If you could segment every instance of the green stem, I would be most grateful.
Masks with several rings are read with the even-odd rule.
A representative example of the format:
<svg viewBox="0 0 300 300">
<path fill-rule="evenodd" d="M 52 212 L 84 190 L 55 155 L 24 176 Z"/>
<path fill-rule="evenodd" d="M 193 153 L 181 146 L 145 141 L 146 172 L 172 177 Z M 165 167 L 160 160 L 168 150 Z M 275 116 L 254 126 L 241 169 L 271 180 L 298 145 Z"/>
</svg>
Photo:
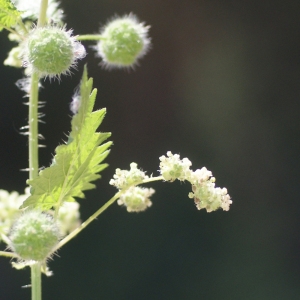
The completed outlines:
<svg viewBox="0 0 300 300">
<path fill-rule="evenodd" d="M 57 251 L 59 249 L 67 243 L 78 234 L 85 228 L 94 220 L 120 197 L 127 189 L 118 192 L 99 209 L 91 216 L 77 228 L 68 235 L 58 243 L 58 245 L 54 248 L 53 252 Z M 140 183 L 142 184 L 161 180 L 164 180 L 162 176 L 158 176 L 156 177 L 151 177 L 147 179 Z"/>
<path fill-rule="evenodd" d="M 28 33 L 28 31 L 21 18 L 20 18 L 18 22 L 18 23 L 23 30 L 26 35 Z M 22 39 L 24 39 L 23 36 Z"/>
<path fill-rule="evenodd" d="M 19 33 L 13 29 L 5 26 L 2 27 L 4 28 L 8 31 L 16 35 L 22 40 L 24 40 L 24 37 Z"/>
<path fill-rule="evenodd" d="M 39 76 L 34 71 L 31 77 L 31 85 L 29 101 L 29 165 L 29 178 L 32 179 L 36 178 L 38 175 L 38 92 Z M 32 300 L 42 300 L 41 271 L 41 263 L 37 262 L 31 266 L 31 280 Z M 41 0 L 41 3 L 39 17 L 37 27 L 41 27 L 45 25 L 47 20 L 46 14 L 48 5 L 48 0 Z"/>
<path fill-rule="evenodd" d="M 36 178 L 38 175 L 38 90 L 39 78 L 37 74 L 33 73 L 31 77 L 31 86 L 29 102 L 29 122 L 28 120 L 29 126 L 29 178 L 32 179 Z"/>
<path fill-rule="evenodd" d="M 18 257 L 15 253 L 3 251 L 0 251 L 0 256 L 3 256 L 13 258 L 18 258 Z"/>
<path fill-rule="evenodd" d="M 111 205 L 119 198 L 122 193 L 123 192 L 118 192 L 98 210 L 84 222 L 77 228 L 73 231 L 67 236 L 62 240 L 60 241 L 53 251 L 54 252 L 56 251 L 68 242 L 73 238 L 85 228 L 95 219 Z"/>
<path fill-rule="evenodd" d="M 76 40 L 82 41 L 85 40 L 101 40 L 106 39 L 103 36 L 99 35 L 87 34 L 89 35 L 80 35 L 76 36 Z"/>
<path fill-rule="evenodd" d="M 48 0 L 41 0 L 41 4 L 39 13 L 39 17 L 37 27 L 42 27 L 46 24 L 47 18 L 47 13 L 46 15 L 48 6 Z"/>
<path fill-rule="evenodd" d="M 41 288 L 41 263 L 39 262 L 34 263 L 36 264 L 31 265 L 31 282 L 32 300 L 40 300 L 42 299 Z"/>
</svg>

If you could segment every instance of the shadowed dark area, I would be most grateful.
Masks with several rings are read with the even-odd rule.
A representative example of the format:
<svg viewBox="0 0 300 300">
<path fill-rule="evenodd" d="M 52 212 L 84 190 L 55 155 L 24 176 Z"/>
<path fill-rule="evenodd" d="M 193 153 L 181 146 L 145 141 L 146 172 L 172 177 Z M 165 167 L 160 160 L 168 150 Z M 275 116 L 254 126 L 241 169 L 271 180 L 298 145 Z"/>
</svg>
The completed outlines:
<svg viewBox="0 0 300 300">
<path fill-rule="evenodd" d="M 107 115 L 99 130 L 112 132 L 113 148 L 107 160 L 110 166 L 104 171 L 96 189 L 86 193 L 86 199 L 80 200 L 82 219 L 87 219 L 117 191 L 108 183 L 116 168 L 127 169 L 133 161 L 149 174 L 158 174 L 159 157 L 170 150 L 192 160 L 194 170 L 205 166 L 215 174 L 217 186 L 226 187 L 234 202 L 229 212 L 217 211 L 210 214 L 197 210 L 188 195 L 190 184 L 161 182 L 149 185 L 157 190 L 152 198 L 153 206 L 144 213 L 132 214 L 115 204 L 59 252 L 49 264 L 55 275 L 49 278 L 43 277 L 43 300 L 61 299 L 148 300 L 173 299 L 204 300 L 298 300 L 300 292 L 299 186 L 300 78 L 300 2 L 295 0 L 277 1 L 165 0 L 93 1 L 62 0 L 62 6 L 66 13 L 67 28 L 74 28 L 74 34 L 96 33 L 114 14 L 121 15 L 132 12 L 151 26 L 152 49 L 134 70 L 103 70 L 91 47 L 94 43 L 86 43 L 88 55 L 71 77 L 63 77 L 61 83 L 45 81 L 39 98 L 47 103 L 40 111 L 46 114 L 40 127 L 46 147 L 40 150 L 40 166 L 48 166 L 56 146 L 64 141 L 70 128 L 69 105 L 74 90 L 79 83 L 84 62 L 88 64 L 89 76 L 94 78 L 94 85 L 98 90 L 96 108 L 107 107 Z M 27 106 L 23 105 L 26 100 L 14 84 L 22 75 L 20 70 L 1 65 L 0 70 L 0 189 L 23 191 L 28 174 L 19 170 L 28 167 L 26 136 L 19 135 L 19 128 L 27 123 Z M 21 287 L 30 283 L 30 268 L 19 271 L 12 269 L 8 258 L 0 257 L 0 300 L 30 299 L 30 289 Z M 3 61 L 12 45 L 7 39 L 7 32 L 0 33 L 0 60 Z"/>
</svg>

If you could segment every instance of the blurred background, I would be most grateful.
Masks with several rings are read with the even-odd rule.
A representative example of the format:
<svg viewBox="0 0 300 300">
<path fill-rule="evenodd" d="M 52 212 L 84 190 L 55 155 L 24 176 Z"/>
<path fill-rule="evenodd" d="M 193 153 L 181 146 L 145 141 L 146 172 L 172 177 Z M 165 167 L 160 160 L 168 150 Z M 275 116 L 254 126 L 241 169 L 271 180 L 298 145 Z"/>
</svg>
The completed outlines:
<svg viewBox="0 0 300 300">
<path fill-rule="evenodd" d="M 217 186 L 226 187 L 234 202 L 229 212 L 220 211 L 209 213 L 197 210 L 188 196 L 190 185 L 178 182 L 172 184 L 160 182 L 151 185 L 156 191 L 151 209 L 139 214 L 130 214 L 116 204 L 111 207 L 77 237 L 64 247 L 49 265 L 55 276 L 43 279 L 43 299 L 103 299 L 107 300 L 158 299 L 255 300 L 300 299 L 299 177 L 300 83 L 300 2 L 295 0 L 278 1 L 164 0 L 109 0 L 98 1 L 61 0 L 61 6 L 65 10 L 67 27 L 74 29 L 74 34 L 96 33 L 114 14 L 122 15 L 133 12 L 143 21 L 151 25 L 152 49 L 134 70 L 103 70 L 99 65 L 100 59 L 95 57 L 90 43 L 85 43 L 89 53 L 72 77 L 64 77 L 61 82 L 44 82 L 39 98 L 47 103 L 40 111 L 46 114 L 39 128 L 45 139 L 46 148 L 40 150 L 40 166 L 48 166 L 56 146 L 63 141 L 70 128 L 69 106 L 74 89 L 78 85 L 84 63 L 88 64 L 89 76 L 94 78 L 94 85 L 98 90 L 96 108 L 107 107 L 107 115 L 99 130 L 112 132 L 113 147 L 107 161 L 111 166 L 102 173 L 102 179 L 97 182 L 97 189 L 86 193 L 86 199 L 80 200 L 82 219 L 86 219 L 117 191 L 108 183 L 116 168 L 128 169 L 133 161 L 150 174 L 158 175 L 159 157 L 170 150 L 192 160 L 194 170 L 205 166 L 212 171 L 217 180 Z M 0 171 L 0 188 L 23 193 L 28 174 L 19 170 L 28 167 L 26 137 L 20 135 L 20 127 L 26 125 L 28 108 L 23 104 L 26 100 L 14 84 L 23 75 L 19 69 L 1 66 L 0 73 Z M 13 270 L 8 259 L 0 256 L 0 300 L 30 299 L 30 289 L 21 287 L 30 283 L 30 269 Z M 4 60 L 12 45 L 7 39 L 7 31 L 0 34 L 0 61 Z"/>
</svg>

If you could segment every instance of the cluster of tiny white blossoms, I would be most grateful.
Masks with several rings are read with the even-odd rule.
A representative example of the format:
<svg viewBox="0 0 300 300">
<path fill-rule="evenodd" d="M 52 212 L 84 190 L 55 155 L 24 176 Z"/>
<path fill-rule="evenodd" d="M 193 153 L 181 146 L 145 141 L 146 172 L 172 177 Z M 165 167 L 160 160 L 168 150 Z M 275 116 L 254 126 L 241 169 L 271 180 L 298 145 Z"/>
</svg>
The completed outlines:
<svg viewBox="0 0 300 300">
<path fill-rule="evenodd" d="M 160 156 L 160 171 L 163 178 L 167 181 L 173 181 L 176 179 L 183 181 L 188 181 L 191 183 L 193 192 L 188 193 L 189 198 L 193 198 L 198 209 L 206 209 L 207 212 L 211 212 L 221 208 L 225 211 L 229 211 L 229 207 L 232 202 L 226 188 L 221 188 L 215 187 L 215 179 L 212 175 L 212 172 L 208 170 L 204 167 L 195 171 L 190 170 L 190 167 L 192 164 L 189 159 L 185 158 L 181 160 L 179 155 L 177 154 L 174 155 L 169 151 L 166 156 Z"/>
<path fill-rule="evenodd" d="M 19 208 L 22 204 L 24 200 L 28 197 L 28 194 L 20 195 L 18 194 L 20 193 L 14 192 L 10 193 L 5 190 L 0 190 L 0 241 L 1 239 L 1 235 L 2 235 L 6 236 L 8 233 L 12 225 L 16 218 L 20 215 L 20 211 Z"/>
<path fill-rule="evenodd" d="M 126 206 L 128 212 L 138 212 L 146 210 L 146 209 L 152 205 L 152 201 L 151 203 L 150 198 L 155 192 L 155 190 L 151 188 L 144 188 L 133 186 L 128 189 L 127 189 L 125 193 L 121 195 L 119 200 L 116 202 L 120 205 L 122 205 Z"/>
<path fill-rule="evenodd" d="M 130 170 L 122 170 L 118 168 L 115 173 L 113 177 L 113 179 L 111 179 L 109 183 L 119 189 L 119 190 L 126 189 L 131 186 L 136 185 L 142 183 L 143 180 L 149 178 L 145 173 L 145 172 L 137 168 L 137 164 L 135 163 L 131 163 L 130 166 Z"/>
<path fill-rule="evenodd" d="M 137 163 L 130 163 L 130 170 L 122 170 L 118 168 L 109 183 L 119 189 L 123 191 L 123 193 L 117 202 L 120 205 L 126 206 L 128 212 L 139 212 L 144 210 L 152 205 L 152 203 L 149 198 L 155 192 L 153 188 L 149 188 L 151 189 L 138 187 L 136 185 L 140 184 L 145 180 L 149 178 L 145 173 L 145 172 L 137 168 Z"/>
<path fill-rule="evenodd" d="M 80 214 L 79 210 L 80 206 L 78 202 L 64 202 L 62 206 L 59 208 L 57 220 L 61 236 L 65 236 L 77 228 L 81 225 Z M 51 210 L 47 212 L 53 215 L 54 211 Z"/>
<path fill-rule="evenodd" d="M 167 158 L 166 156 L 162 156 L 159 158 L 161 162 L 160 163 L 160 171 L 165 180 L 168 181 L 172 182 L 177 179 L 181 181 L 187 180 L 187 178 L 189 178 L 191 174 L 190 166 L 192 165 L 191 161 L 187 158 L 182 158 L 184 159 L 180 160 L 180 156 L 177 154 L 173 155 L 169 150 L 167 153 Z"/>
</svg>

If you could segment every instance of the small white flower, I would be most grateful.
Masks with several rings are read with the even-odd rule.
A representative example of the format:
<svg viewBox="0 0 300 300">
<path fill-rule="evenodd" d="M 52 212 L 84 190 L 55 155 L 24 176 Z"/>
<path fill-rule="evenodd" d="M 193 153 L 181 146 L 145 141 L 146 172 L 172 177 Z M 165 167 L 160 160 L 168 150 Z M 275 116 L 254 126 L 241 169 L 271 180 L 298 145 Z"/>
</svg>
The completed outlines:
<svg viewBox="0 0 300 300">
<path fill-rule="evenodd" d="M 126 170 L 116 169 L 115 175 L 112 177 L 115 179 L 111 179 L 109 183 L 114 186 L 121 190 L 121 189 L 125 189 L 133 185 L 141 184 L 143 180 L 149 178 L 144 172 L 137 168 L 137 164 L 135 163 L 131 163 L 130 166 L 130 171 Z"/>
<path fill-rule="evenodd" d="M 175 154 L 173 155 L 171 151 L 167 151 L 167 158 L 166 156 L 162 156 L 159 158 L 161 162 L 160 163 L 160 170 L 161 174 L 166 181 L 170 181 L 172 182 L 177 179 L 181 181 L 187 180 L 190 176 L 191 172 L 190 167 L 192 165 L 191 161 L 187 158 L 183 158 L 181 161 L 179 154 Z"/>
<path fill-rule="evenodd" d="M 120 198 L 117 202 L 119 205 L 123 205 L 126 206 L 128 212 L 138 212 L 146 210 L 146 209 L 152 205 L 152 203 L 149 198 L 154 194 L 155 190 L 151 188 L 150 189 L 146 188 L 137 187 L 133 186 L 135 187 L 130 187 Z"/>
<path fill-rule="evenodd" d="M 215 178 L 210 176 L 213 174 L 204 167 L 200 170 L 196 170 L 191 176 L 192 190 L 189 194 L 189 198 L 193 198 L 195 203 L 198 210 L 206 208 L 207 212 L 211 212 L 221 208 L 225 211 L 229 211 L 229 207 L 232 202 L 226 188 L 215 187 Z"/>
<path fill-rule="evenodd" d="M 64 204 L 59 208 L 58 217 L 58 224 L 60 231 L 61 235 L 64 236 L 71 232 L 75 229 L 80 226 L 81 222 L 80 220 L 79 203 L 77 202 L 64 202 Z"/>
<path fill-rule="evenodd" d="M 29 195 L 29 190 L 27 189 L 26 188 L 25 193 L 26 194 L 20 195 L 16 192 L 9 193 L 5 190 L 0 190 L 0 234 L 2 234 L 6 235 L 10 230 L 12 225 L 16 218 L 20 215 L 21 211 L 20 212 L 19 208 L 23 203 Z M 1 237 L 0 235 L 0 239 L 1 241 Z"/>
<path fill-rule="evenodd" d="M 200 168 L 202 169 L 198 169 L 190 174 L 190 178 L 186 179 L 192 183 L 190 184 L 200 184 L 202 182 L 206 181 L 212 176 L 212 172 L 207 170 L 207 168 L 205 167 Z"/>
</svg>

